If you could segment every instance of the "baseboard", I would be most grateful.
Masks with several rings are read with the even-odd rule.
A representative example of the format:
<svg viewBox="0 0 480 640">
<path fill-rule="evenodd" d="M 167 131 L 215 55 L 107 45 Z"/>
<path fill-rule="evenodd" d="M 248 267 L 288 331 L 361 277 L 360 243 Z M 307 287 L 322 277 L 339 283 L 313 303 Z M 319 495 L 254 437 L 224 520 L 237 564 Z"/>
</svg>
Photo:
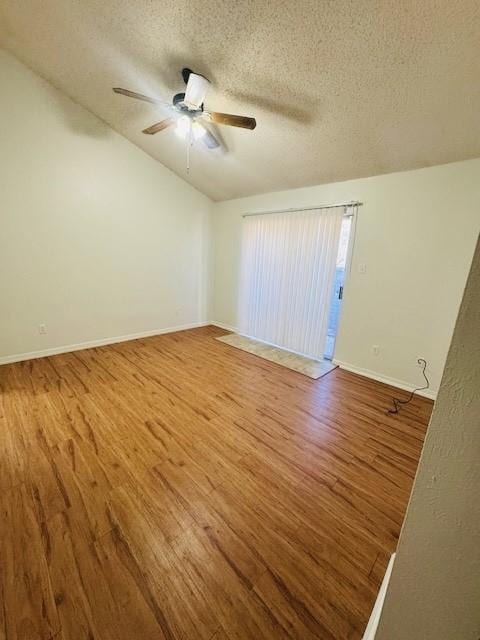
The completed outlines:
<svg viewBox="0 0 480 640">
<path fill-rule="evenodd" d="M 376 633 L 388 586 L 393 567 L 394 560 L 396 554 L 394 553 L 391 557 L 384 576 L 376 601 L 373 609 L 365 632 L 363 636 L 363 640 L 374 640 Z"/>
<path fill-rule="evenodd" d="M 0 356 L 0 365 L 45 357 L 65 353 L 129 341 L 132 340 L 170 333 L 201 327 L 210 325 L 210 322 L 197 322 L 170 327 L 162 329 L 157 329 L 131 334 L 120 336 L 106 338 L 74 344 L 67 345 L 30 352 L 5 356 Z"/>
<path fill-rule="evenodd" d="M 231 326 L 221 322 L 215 321 L 211 321 L 209 324 L 228 331 L 236 333 L 238 332 L 238 328 Z"/>
<path fill-rule="evenodd" d="M 332 362 L 340 367 L 340 368 L 357 374 L 389 385 L 406 391 L 412 391 L 415 387 L 412 385 L 403 381 L 385 376 L 368 369 L 361 368 L 333 358 Z M 435 400 L 437 396 L 437 392 L 431 389 L 421 391 L 417 391 L 417 395 L 433 400 Z"/>
</svg>

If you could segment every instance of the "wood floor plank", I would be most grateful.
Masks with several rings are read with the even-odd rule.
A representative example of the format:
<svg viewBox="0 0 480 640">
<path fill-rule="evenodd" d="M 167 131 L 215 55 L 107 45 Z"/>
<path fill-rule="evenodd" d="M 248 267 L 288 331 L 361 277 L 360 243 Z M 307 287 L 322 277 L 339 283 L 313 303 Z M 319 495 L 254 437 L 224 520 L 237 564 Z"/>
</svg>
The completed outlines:
<svg viewBox="0 0 480 640">
<path fill-rule="evenodd" d="M 0 531 L 0 561 L 3 602 L 3 619 L 4 633 L 6 640 L 46 640 L 58 632 L 60 626 L 47 564 L 43 549 L 42 539 L 43 535 L 42 526 L 36 519 L 33 499 L 25 484 L 22 484 L 0 495 L 1 514 Z"/>
<path fill-rule="evenodd" d="M 283 629 L 278 620 L 272 615 L 270 610 L 252 590 L 253 584 L 251 580 L 258 570 L 258 566 L 253 559 L 246 556 L 244 547 L 241 552 L 241 561 L 237 558 L 239 549 L 237 545 L 237 554 L 232 555 L 224 536 L 219 535 L 218 529 L 208 527 L 204 529 L 195 526 L 190 528 L 183 536 L 175 541 L 175 551 L 185 570 L 189 581 L 196 589 L 204 594 L 203 598 L 205 610 L 215 611 L 223 627 L 228 629 L 230 638 L 267 638 L 282 637 Z M 204 557 L 208 557 L 208 563 L 204 562 Z"/>
<path fill-rule="evenodd" d="M 211 326 L 0 367 L 0 571 L 0 640 L 360 640 L 391 553 L 395 548 L 433 403 L 417 397 L 396 416 L 386 415 L 392 396 L 401 393 L 387 386 L 338 369 L 316 381 L 214 340 L 224 332 Z"/>
<path fill-rule="evenodd" d="M 50 574 L 55 591 L 55 598 L 62 627 L 63 639 L 68 640 L 106 638 L 114 640 L 135 637 L 151 640 L 170 640 L 171 636 L 162 627 L 163 619 L 152 611 L 151 601 L 146 601 L 145 594 L 136 582 L 135 578 L 118 558 L 116 547 L 107 534 L 98 542 L 88 545 L 74 533 L 76 523 L 70 520 L 67 514 L 59 514 L 48 523 L 50 546 L 48 557 Z"/>
<path fill-rule="evenodd" d="M 156 517 L 152 519 L 150 514 L 143 511 L 141 503 L 133 502 L 128 510 L 123 511 L 114 505 L 111 512 L 112 529 L 106 537 L 116 549 L 116 563 L 123 567 L 134 580 L 141 595 L 149 605 L 165 637 L 170 638 L 195 638 L 208 639 L 219 625 L 214 611 L 205 609 L 205 594 L 189 583 L 187 573 L 177 557 L 171 544 L 166 544 L 165 539 Z M 103 538 L 95 545 L 104 545 Z"/>
</svg>

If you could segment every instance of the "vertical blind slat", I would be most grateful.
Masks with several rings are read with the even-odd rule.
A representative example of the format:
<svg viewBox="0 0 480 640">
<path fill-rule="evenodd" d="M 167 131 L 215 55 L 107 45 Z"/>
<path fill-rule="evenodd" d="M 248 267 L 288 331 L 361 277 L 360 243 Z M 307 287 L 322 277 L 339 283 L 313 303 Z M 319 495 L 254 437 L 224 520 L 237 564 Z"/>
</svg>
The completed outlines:
<svg viewBox="0 0 480 640">
<path fill-rule="evenodd" d="M 244 219 L 241 268 L 239 326 L 241 333 L 319 359 L 323 357 L 328 321 L 329 306 L 331 298 L 343 211 L 342 207 L 331 209 L 324 209 L 250 217 Z"/>
</svg>

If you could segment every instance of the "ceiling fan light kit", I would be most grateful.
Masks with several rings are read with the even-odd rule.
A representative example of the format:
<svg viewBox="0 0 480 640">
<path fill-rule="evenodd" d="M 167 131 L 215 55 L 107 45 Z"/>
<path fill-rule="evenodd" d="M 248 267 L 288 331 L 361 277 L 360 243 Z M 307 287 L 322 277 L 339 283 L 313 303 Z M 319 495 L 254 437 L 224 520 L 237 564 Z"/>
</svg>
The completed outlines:
<svg viewBox="0 0 480 640">
<path fill-rule="evenodd" d="M 178 118 L 176 123 L 175 132 L 180 138 L 185 139 L 189 133 L 190 129 L 191 121 L 189 117 L 183 115 Z"/>
<path fill-rule="evenodd" d="M 207 131 L 203 125 L 197 121 L 192 122 L 192 128 L 193 136 L 195 140 L 199 140 L 205 136 L 207 132 Z"/>
<path fill-rule="evenodd" d="M 122 88 L 113 88 L 113 92 L 156 105 L 162 106 L 171 112 L 169 117 L 144 129 L 142 133 L 153 135 L 175 124 L 175 131 L 180 138 L 187 140 L 187 171 L 188 169 L 188 150 L 194 140 L 202 140 L 209 150 L 217 148 L 221 145 L 215 136 L 205 124 L 209 122 L 217 124 L 238 127 L 253 130 L 256 126 L 256 119 L 249 117 L 208 111 L 204 109 L 204 103 L 210 83 L 204 76 L 194 73 L 190 68 L 184 68 L 181 72 L 183 79 L 187 86 L 185 93 L 177 93 L 173 98 L 171 104 L 163 100 L 147 96 Z"/>
</svg>

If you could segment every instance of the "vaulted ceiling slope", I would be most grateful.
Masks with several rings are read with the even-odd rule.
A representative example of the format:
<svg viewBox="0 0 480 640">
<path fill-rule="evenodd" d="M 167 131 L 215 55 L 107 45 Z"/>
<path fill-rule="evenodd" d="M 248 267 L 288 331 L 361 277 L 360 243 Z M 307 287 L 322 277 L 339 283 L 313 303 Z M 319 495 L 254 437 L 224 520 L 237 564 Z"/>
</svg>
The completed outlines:
<svg viewBox="0 0 480 640">
<path fill-rule="evenodd" d="M 480 4 L 477 0 L 209 0 L 4 0 L 0 0 L 0 43 L 46 79 L 204 193 L 218 200 L 427 166 L 480 156 L 479 114 Z M 180 71 L 186 65 L 213 81 L 205 106 L 213 110 L 254 116 L 258 122 L 255 131 L 216 126 L 226 148 L 209 151 L 197 142 L 192 151 L 190 174 L 186 173 L 185 146 L 172 129 L 148 137 L 140 131 L 165 116 L 157 107 L 112 93 L 112 87 L 118 86 L 169 99 L 183 88 Z"/>
</svg>

